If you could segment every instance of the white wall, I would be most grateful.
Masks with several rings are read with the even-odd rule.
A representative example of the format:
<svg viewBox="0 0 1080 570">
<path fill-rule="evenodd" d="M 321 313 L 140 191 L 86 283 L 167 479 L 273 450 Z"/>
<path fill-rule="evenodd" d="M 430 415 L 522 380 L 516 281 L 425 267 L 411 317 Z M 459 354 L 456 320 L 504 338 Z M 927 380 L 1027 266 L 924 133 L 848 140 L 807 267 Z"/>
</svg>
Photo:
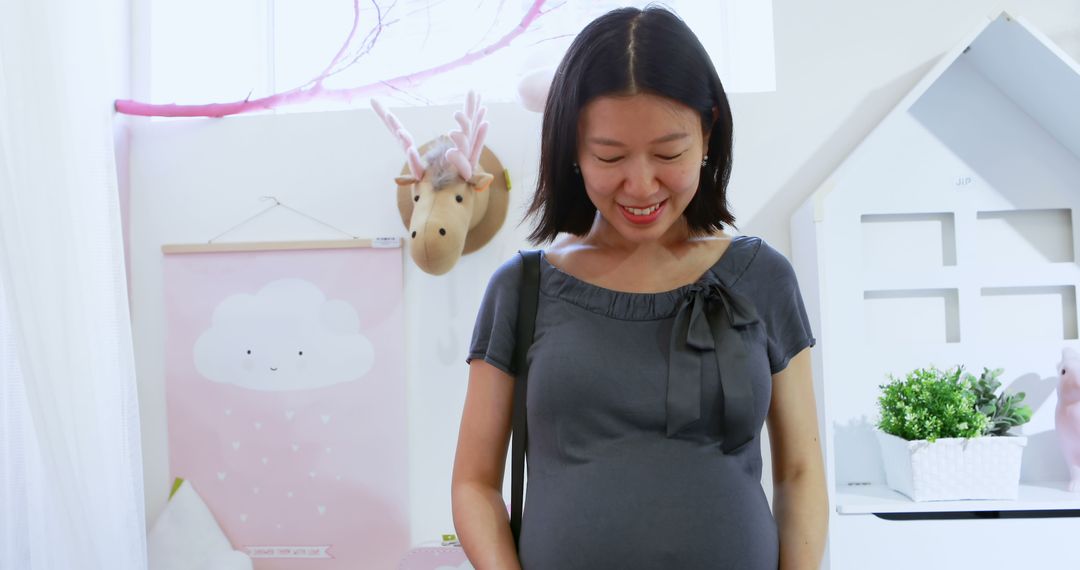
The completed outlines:
<svg viewBox="0 0 1080 570">
<path fill-rule="evenodd" d="M 256 197 L 272 194 L 291 206 L 360 236 L 403 235 L 389 181 L 402 161 L 388 135 L 367 111 L 140 123 L 134 130 L 131 172 L 131 269 L 147 486 L 147 515 L 152 522 L 165 503 L 168 486 L 161 305 L 160 244 L 207 240 L 265 206 Z M 976 0 L 886 2 L 774 0 L 777 92 L 732 96 L 736 132 L 735 161 L 730 194 L 741 233 L 760 235 L 786 254 L 790 249 L 788 224 L 792 212 L 943 54 L 976 27 L 981 19 L 1003 9 L 1028 20 L 1074 58 L 1080 60 L 1080 3 L 1075 0 L 1002 1 Z M 431 278 L 409 265 L 406 272 L 407 334 L 412 533 L 414 544 L 430 540 L 452 530 L 449 503 L 449 478 L 458 421 L 466 383 L 465 351 L 476 307 L 490 271 L 524 244 L 525 227 L 514 228 L 534 182 L 539 118 L 508 104 L 491 107 L 489 145 L 504 161 L 514 177 L 510 220 L 492 245 L 466 258 L 447 277 Z M 225 237 L 232 240 L 338 238 L 338 234 L 280 209 Z M 448 108 L 402 110 L 402 118 L 421 140 L 451 128 Z"/>
</svg>

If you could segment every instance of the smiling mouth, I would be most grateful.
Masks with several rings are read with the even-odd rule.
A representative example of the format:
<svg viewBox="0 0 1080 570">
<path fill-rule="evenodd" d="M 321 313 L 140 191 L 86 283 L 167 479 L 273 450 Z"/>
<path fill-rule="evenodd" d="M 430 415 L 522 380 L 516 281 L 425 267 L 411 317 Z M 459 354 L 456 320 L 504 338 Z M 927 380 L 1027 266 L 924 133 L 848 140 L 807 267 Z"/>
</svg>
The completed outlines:
<svg viewBox="0 0 1080 570">
<path fill-rule="evenodd" d="M 659 202 L 642 208 L 617 204 L 624 218 L 632 224 L 644 226 L 654 223 L 662 214 L 665 210 L 668 199 Z"/>
<path fill-rule="evenodd" d="M 647 216 L 653 213 L 661 207 L 661 206 L 666 200 L 642 208 L 631 207 L 620 204 L 620 207 L 631 214 L 637 216 Z"/>
</svg>

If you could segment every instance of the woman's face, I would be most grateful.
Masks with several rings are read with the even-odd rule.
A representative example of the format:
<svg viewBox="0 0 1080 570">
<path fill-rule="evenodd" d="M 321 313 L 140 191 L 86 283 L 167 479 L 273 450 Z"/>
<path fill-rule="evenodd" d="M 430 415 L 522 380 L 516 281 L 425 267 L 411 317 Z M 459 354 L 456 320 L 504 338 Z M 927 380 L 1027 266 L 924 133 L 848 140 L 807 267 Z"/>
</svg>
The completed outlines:
<svg viewBox="0 0 1080 570">
<path fill-rule="evenodd" d="M 583 108 L 579 123 L 578 162 L 588 196 L 603 218 L 596 223 L 606 224 L 628 242 L 640 243 L 670 237 L 686 230 L 684 211 L 697 190 L 702 162 L 708 142 L 697 113 L 678 102 L 648 93 L 624 97 L 599 97 Z"/>
</svg>

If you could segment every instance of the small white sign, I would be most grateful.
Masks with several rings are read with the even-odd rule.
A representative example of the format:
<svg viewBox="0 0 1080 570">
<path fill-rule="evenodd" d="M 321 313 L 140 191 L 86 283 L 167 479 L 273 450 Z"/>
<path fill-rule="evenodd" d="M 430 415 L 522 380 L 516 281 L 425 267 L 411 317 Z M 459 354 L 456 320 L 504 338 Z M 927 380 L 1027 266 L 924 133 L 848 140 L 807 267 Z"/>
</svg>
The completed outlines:
<svg viewBox="0 0 1080 570">
<path fill-rule="evenodd" d="M 372 248 L 401 248 L 401 239 L 398 237 L 380 237 L 372 239 Z"/>
</svg>

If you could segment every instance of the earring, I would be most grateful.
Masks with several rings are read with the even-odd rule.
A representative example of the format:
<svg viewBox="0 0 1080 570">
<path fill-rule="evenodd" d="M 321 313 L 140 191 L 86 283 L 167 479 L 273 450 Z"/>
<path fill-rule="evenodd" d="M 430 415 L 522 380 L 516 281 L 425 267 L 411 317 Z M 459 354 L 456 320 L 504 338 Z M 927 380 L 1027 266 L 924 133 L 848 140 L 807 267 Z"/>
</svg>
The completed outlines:
<svg viewBox="0 0 1080 570">
<path fill-rule="evenodd" d="M 707 166 L 708 156 L 709 155 L 705 155 L 701 163 L 701 165 L 703 168 Z"/>
<path fill-rule="evenodd" d="M 578 175 L 580 175 L 580 170 L 579 166 L 575 161 L 572 165 L 573 172 Z"/>
</svg>

